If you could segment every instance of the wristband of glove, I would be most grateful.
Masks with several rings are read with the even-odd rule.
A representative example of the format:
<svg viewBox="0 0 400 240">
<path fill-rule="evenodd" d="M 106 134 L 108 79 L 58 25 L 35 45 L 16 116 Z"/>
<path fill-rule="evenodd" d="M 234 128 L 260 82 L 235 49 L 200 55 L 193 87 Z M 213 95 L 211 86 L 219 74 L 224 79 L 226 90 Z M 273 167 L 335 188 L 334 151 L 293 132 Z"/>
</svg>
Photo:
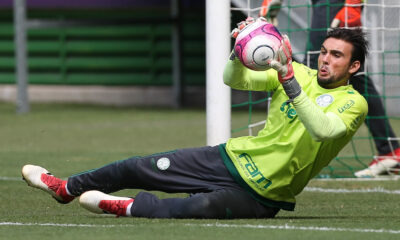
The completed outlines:
<svg viewBox="0 0 400 240">
<path fill-rule="evenodd" d="M 295 77 L 292 78 L 283 82 L 282 85 L 287 95 L 290 99 L 293 99 L 300 95 L 301 91 L 302 91 L 301 87 L 295 78 Z"/>
</svg>

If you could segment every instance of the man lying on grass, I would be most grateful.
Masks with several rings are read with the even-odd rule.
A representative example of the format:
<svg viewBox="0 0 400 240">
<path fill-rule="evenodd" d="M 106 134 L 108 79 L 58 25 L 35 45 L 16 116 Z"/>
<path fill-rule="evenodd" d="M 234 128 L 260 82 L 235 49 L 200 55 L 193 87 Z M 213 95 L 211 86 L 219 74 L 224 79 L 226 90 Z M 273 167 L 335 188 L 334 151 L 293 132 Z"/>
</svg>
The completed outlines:
<svg viewBox="0 0 400 240">
<path fill-rule="evenodd" d="M 44 190 L 61 203 L 68 203 L 79 196 L 79 203 L 85 208 L 95 213 L 107 213 L 124 216 L 156 218 L 272 218 L 281 210 L 294 210 L 296 197 L 313 177 L 334 158 L 349 141 L 362 123 L 367 113 L 367 104 L 364 98 L 348 84 L 349 78 L 358 71 L 363 64 L 367 53 L 367 42 L 361 29 L 335 29 L 330 31 L 322 45 L 318 61 L 318 70 L 313 70 L 301 64 L 292 61 L 291 45 L 288 38 L 284 36 L 277 58 L 268 62 L 273 69 L 265 71 L 253 71 L 247 68 L 232 54 L 226 65 L 224 72 L 224 83 L 236 89 L 258 91 L 274 91 L 266 124 L 257 136 L 248 136 L 229 139 L 226 143 L 216 146 L 176 150 L 143 157 L 134 157 L 75 175 L 63 180 L 53 176 L 44 168 L 32 165 L 25 165 L 22 169 L 23 178 L 30 186 Z M 155 190 L 171 193 L 189 193 L 189 197 L 160 199 L 152 193 L 141 192 L 134 197 L 119 197 L 108 194 L 126 188 L 132 189 Z"/>
</svg>

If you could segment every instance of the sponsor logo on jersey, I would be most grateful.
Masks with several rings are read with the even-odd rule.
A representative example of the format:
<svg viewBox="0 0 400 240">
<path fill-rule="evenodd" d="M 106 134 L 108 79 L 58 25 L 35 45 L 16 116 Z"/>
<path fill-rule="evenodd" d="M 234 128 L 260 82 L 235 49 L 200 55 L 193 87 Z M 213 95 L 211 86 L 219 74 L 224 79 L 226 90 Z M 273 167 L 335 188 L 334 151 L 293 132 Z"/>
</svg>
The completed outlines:
<svg viewBox="0 0 400 240">
<path fill-rule="evenodd" d="M 325 94 L 318 96 L 316 100 L 317 105 L 321 106 L 322 107 L 326 107 L 330 105 L 334 100 L 333 96 L 332 96 L 329 94 Z"/>
<path fill-rule="evenodd" d="M 288 122 L 291 123 L 297 118 L 297 113 L 295 109 L 291 103 L 292 102 L 285 101 L 281 106 L 280 108 L 281 112 L 285 113 L 287 118 L 291 121 Z"/>
<path fill-rule="evenodd" d="M 364 114 L 361 115 L 357 117 L 351 122 L 350 127 L 354 129 L 355 129 L 359 126 L 360 122 L 364 117 Z"/>
<path fill-rule="evenodd" d="M 239 159 L 243 157 L 246 161 L 246 163 L 241 167 L 245 169 L 247 175 L 251 181 L 252 182 L 262 190 L 264 190 L 268 188 L 272 183 L 272 182 L 261 173 L 249 154 L 245 153 L 243 153 L 239 155 Z M 241 161 L 238 162 L 241 163 Z"/>
<path fill-rule="evenodd" d="M 343 106 L 338 108 L 338 112 L 341 113 L 342 113 L 348 109 L 349 109 L 356 103 L 352 100 L 350 100 L 346 102 Z"/>
</svg>

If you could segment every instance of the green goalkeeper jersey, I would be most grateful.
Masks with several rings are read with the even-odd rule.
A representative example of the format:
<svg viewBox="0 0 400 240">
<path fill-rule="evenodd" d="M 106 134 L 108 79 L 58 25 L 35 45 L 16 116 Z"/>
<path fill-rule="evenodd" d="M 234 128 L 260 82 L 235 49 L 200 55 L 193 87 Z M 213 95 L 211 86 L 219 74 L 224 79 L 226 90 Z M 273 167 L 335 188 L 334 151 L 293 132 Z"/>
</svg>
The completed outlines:
<svg viewBox="0 0 400 240">
<path fill-rule="evenodd" d="M 309 181 L 320 172 L 323 167 L 327 166 L 330 162 L 349 141 L 363 122 L 368 111 L 367 102 L 351 85 L 343 86 L 333 89 L 322 88 L 317 81 L 317 71 L 309 68 L 304 65 L 293 62 L 295 77 L 310 100 L 318 106 L 324 113 L 331 112 L 338 115 L 343 121 L 347 128 L 345 136 L 320 142 L 313 140 L 311 136 L 297 116 L 295 107 L 288 101 L 288 97 L 279 82 L 275 71 L 256 72 L 243 69 L 240 71 L 247 71 L 245 76 L 249 81 L 239 80 L 235 73 L 224 77 L 233 78 L 231 86 L 236 89 L 274 92 L 271 102 L 265 127 L 255 136 L 247 136 L 229 139 L 226 144 L 219 146 L 227 167 L 235 179 L 257 199 L 269 206 L 293 211 L 295 204 L 295 196 L 300 193 Z M 227 68 L 240 67 L 236 60 L 228 63 Z M 260 77 L 260 73 L 265 75 Z"/>
</svg>

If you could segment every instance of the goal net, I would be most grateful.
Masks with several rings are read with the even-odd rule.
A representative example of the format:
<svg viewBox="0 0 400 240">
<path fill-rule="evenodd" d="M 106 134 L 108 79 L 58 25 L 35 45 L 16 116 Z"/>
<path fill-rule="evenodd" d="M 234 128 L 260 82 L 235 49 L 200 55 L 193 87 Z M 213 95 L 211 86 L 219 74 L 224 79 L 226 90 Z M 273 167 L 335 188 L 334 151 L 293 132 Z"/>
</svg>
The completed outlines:
<svg viewBox="0 0 400 240">
<path fill-rule="evenodd" d="M 377 97 L 383 105 L 383 114 L 367 116 L 366 123 L 360 129 L 351 141 L 329 165 L 320 173 L 319 178 L 330 178 L 353 177 L 356 171 L 366 168 L 373 159 L 377 159 L 379 155 L 377 143 L 383 145 L 392 150 L 400 139 L 400 86 L 400 0 L 368 0 L 363 3 L 362 19 L 363 27 L 370 43 L 370 53 L 366 60 L 365 69 L 365 77 L 371 79 L 377 91 L 374 95 L 368 90 L 367 81 L 363 87 L 366 91 L 362 94 L 368 101 Z M 290 37 L 293 47 L 293 55 L 295 60 L 309 65 L 312 58 L 318 55 L 320 51 L 310 48 L 310 31 L 327 31 L 330 24 L 329 15 L 325 21 L 329 23 L 324 28 L 312 29 L 313 6 L 310 0 L 283 0 L 278 17 L 278 29 Z M 237 136 L 249 134 L 254 135 L 264 126 L 266 113 L 268 109 L 271 93 L 248 92 L 244 94 L 232 90 L 232 135 Z M 257 17 L 263 0 L 231 0 L 231 19 L 232 27 L 248 16 Z M 339 7 L 338 3 L 331 3 L 327 0 L 320 4 L 321 9 L 332 7 Z M 379 120 L 378 133 L 372 133 L 368 127 L 374 124 L 374 120 Z M 388 175 L 396 175 L 399 171 L 388 171 Z M 245 118 L 240 113 L 244 110 L 248 113 Z M 369 104 L 370 110 L 375 106 Z M 390 134 L 390 126 L 392 130 Z"/>
</svg>

